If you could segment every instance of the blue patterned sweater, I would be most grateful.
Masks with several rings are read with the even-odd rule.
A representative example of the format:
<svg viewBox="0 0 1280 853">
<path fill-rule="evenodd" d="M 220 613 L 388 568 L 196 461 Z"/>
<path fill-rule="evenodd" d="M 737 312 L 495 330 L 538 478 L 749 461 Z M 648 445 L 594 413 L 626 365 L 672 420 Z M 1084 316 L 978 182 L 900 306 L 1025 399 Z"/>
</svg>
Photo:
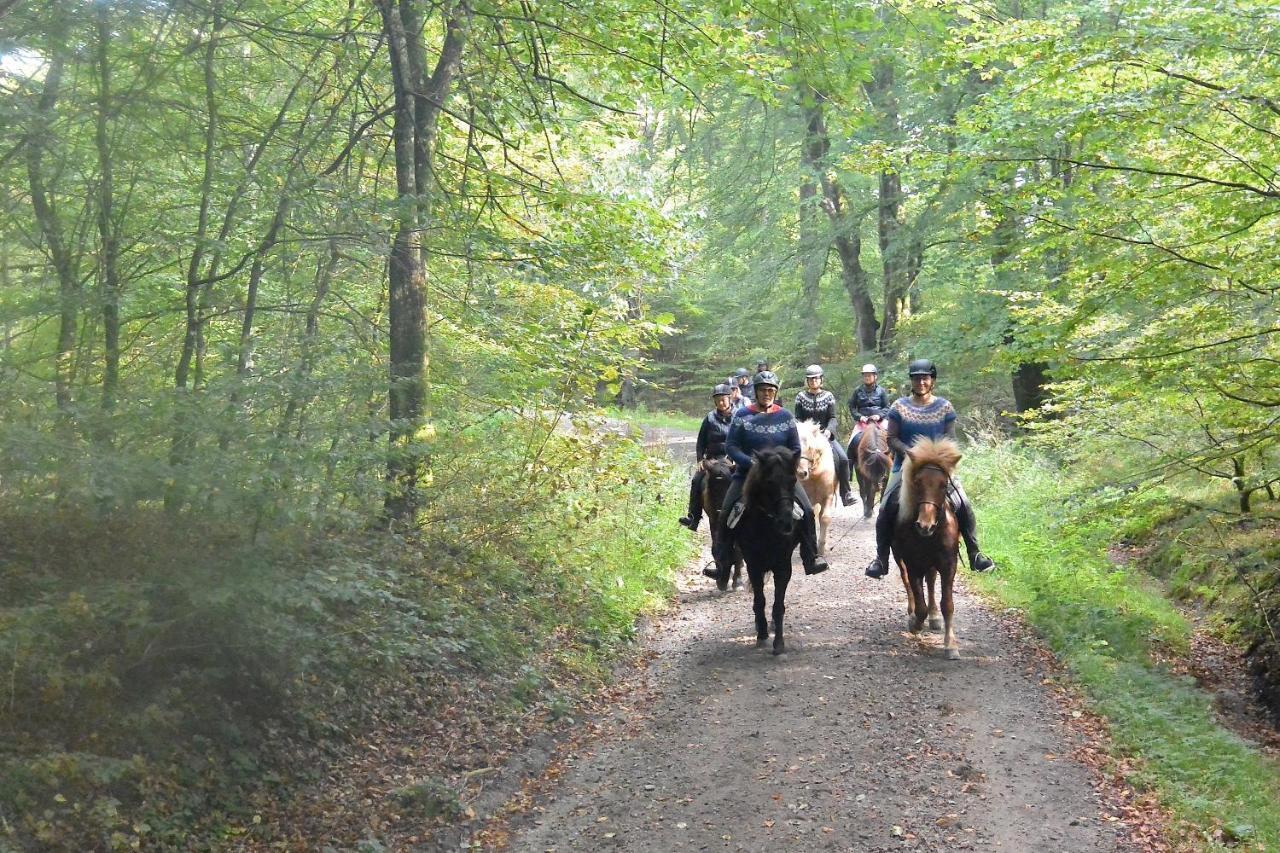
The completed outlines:
<svg viewBox="0 0 1280 853">
<path fill-rule="evenodd" d="M 893 403 L 886 415 L 889 420 L 897 424 L 897 434 L 902 443 L 910 448 L 919 437 L 926 437 L 937 440 L 952 434 L 957 414 L 951 403 L 944 398 L 937 397 L 927 406 L 916 405 L 910 397 L 901 397 Z M 899 455 L 894 461 L 894 471 L 900 470 L 904 460 Z"/>
<path fill-rule="evenodd" d="M 738 410 L 730 427 L 726 450 L 736 465 L 734 479 L 744 480 L 752 465 L 752 453 L 770 447 L 783 446 L 791 449 L 798 459 L 800 452 L 800 440 L 795 418 L 789 411 L 775 404 L 764 412 L 753 403 Z"/>
</svg>

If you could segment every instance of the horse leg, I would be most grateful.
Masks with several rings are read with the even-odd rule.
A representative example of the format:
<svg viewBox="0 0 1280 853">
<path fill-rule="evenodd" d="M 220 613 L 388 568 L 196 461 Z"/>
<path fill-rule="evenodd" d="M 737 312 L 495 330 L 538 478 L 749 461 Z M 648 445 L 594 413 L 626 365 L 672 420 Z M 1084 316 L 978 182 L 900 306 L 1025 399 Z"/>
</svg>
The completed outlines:
<svg viewBox="0 0 1280 853">
<path fill-rule="evenodd" d="M 908 627 L 914 623 L 915 605 L 908 571 L 905 565 L 901 560 L 897 560 L 901 580 L 906 595 L 907 603 Z"/>
<path fill-rule="evenodd" d="M 763 572 L 748 565 L 748 573 L 753 595 L 753 611 L 755 620 L 757 637 L 756 642 L 756 648 L 764 648 L 768 640 L 769 633 L 767 621 L 765 615 L 765 599 L 763 585 L 764 581 Z"/>
<path fill-rule="evenodd" d="M 910 627 L 911 634 L 919 634 L 926 620 L 928 611 L 925 595 L 925 578 L 923 574 L 919 573 L 910 575 L 911 589 L 914 605 L 914 612 Z"/>
<path fill-rule="evenodd" d="M 772 613 L 774 637 L 772 654 L 776 656 L 786 652 L 783 630 L 785 607 L 785 595 L 791 576 L 791 570 L 789 561 L 775 570 L 774 575 L 775 592 Z"/>
<path fill-rule="evenodd" d="M 743 559 L 740 553 L 735 550 L 735 557 L 733 565 L 732 584 L 732 589 L 736 591 L 740 590 L 742 586 Z"/>
<path fill-rule="evenodd" d="M 944 565 L 942 573 L 941 609 L 945 625 L 944 640 L 944 655 L 949 660 L 958 660 L 960 656 L 958 645 L 954 630 L 953 609 L 953 589 L 956 567 L 957 555 L 952 554 L 948 560 L 950 566 Z"/>
<path fill-rule="evenodd" d="M 928 603 L 928 622 L 930 631 L 937 631 L 943 627 L 940 617 L 936 597 L 936 590 L 938 575 L 936 569 L 930 569 L 927 579 Z"/>
<path fill-rule="evenodd" d="M 825 543 L 827 523 L 827 515 L 828 509 L 825 503 L 818 503 L 813 505 L 814 518 L 817 531 L 817 543 L 816 554 L 819 556 L 825 556 Z"/>
</svg>

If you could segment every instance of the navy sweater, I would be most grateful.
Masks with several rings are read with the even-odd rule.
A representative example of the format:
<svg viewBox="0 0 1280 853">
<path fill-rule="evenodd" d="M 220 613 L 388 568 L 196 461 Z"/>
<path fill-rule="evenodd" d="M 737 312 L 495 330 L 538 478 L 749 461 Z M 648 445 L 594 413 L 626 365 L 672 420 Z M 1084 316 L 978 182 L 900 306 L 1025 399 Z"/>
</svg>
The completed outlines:
<svg viewBox="0 0 1280 853">
<path fill-rule="evenodd" d="M 753 403 L 737 412 L 730 428 L 727 445 L 728 454 L 736 464 L 734 479 L 744 480 L 752 465 L 752 453 L 770 447 L 783 446 L 791 449 L 798 459 L 801 451 L 799 436 L 795 418 L 789 411 L 775 404 L 767 411 L 761 410 Z"/>
</svg>

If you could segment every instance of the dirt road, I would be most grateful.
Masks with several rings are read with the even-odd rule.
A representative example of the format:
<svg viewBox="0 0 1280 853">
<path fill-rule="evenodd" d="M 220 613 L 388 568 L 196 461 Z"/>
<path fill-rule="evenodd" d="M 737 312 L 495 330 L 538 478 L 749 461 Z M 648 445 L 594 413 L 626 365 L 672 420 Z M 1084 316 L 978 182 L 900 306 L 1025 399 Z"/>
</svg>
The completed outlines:
<svg viewBox="0 0 1280 853">
<path fill-rule="evenodd" d="M 564 775 L 511 824 L 510 849 L 526 851 L 605 850 L 904 850 L 1105 851 L 1120 846 L 1122 828 L 1104 820 L 1086 768 L 1070 759 L 1073 740 L 1060 718 L 1066 714 L 1046 692 L 1036 662 L 999 618 L 963 591 L 956 600 L 962 660 L 944 661 L 937 633 L 916 638 L 905 632 L 905 598 L 897 579 L 874 582 L 861 574 L 873 551 L 872 528 L 853 507 L 841 511 L 832 526 L 831 571 L 812 578 L 797 572 L 788 595 L 788 653 L 778 658 L 754 648 L 749 592 L 718 594 L 692 564 L 682 579 L 678 607 L 647 633 L 651 662 L 602 731 L 563 763 Z"/>
</svg>

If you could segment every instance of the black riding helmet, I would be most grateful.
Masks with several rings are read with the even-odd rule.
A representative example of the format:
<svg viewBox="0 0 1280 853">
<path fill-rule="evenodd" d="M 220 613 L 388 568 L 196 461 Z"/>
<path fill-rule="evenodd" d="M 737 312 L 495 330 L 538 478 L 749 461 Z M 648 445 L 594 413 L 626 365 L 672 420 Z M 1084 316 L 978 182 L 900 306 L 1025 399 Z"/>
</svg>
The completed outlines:
<svg viewBox="0 0 1280 853">
<path fill-rule="evenodd" d="M 734 371 L 733 377 L 735 380 L 751 376 L 750 372 L 745 368 L 739 368 Z"/>
<path fill-rule="evenodd" d="M 930 359 L 918 359 L 911 361 L 908 367 L 908 376 L 927 375 L 935 379 L 937 378 L 937 370 L 935 365 Z"/>
<path fill-rule="evenodd" d="M 764 385 L 772 386 L 775 390 L 779 388 L 780 384 L 778 378 L 772 371 L 766 370 L 762 370 L 755 375 L 753 379 L 753 387 Z"/>
<path fill-rule="evenodd" d="M 712 397 L 723 396 L 729 396 L 732 392 L 730 385 L 725 383 L 721 383 L 714 386 L 712 393 Z"/>
</svg>

